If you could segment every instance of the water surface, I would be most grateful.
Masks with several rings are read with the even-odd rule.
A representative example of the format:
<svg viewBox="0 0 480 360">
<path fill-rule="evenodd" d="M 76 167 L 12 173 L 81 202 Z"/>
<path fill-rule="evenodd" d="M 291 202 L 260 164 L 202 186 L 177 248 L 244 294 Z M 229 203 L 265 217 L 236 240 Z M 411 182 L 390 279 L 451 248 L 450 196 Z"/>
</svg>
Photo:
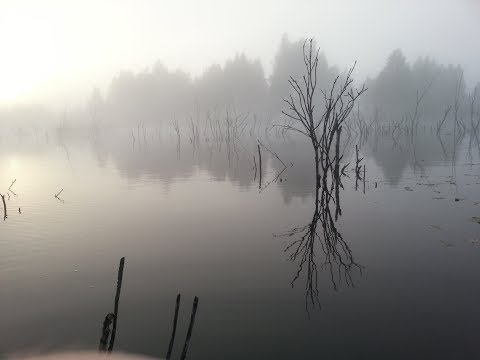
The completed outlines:
<svg viewBox="0 0 480 360">
<path fill-rule="evenodd" d="M 352 268 L 350 284 L 324 266 L 324 253 L 317 247 L 314 258 L 318 265 L 319 307 L 313 307 L 306 299 L 307 276 L 304 270 L 291 286 L 300 262 L 289 260 L 288 246 L 296 236 L 275 236 L 311 222 L 314 202 L 313 159 L 307 140 L 272 136 L 261 141 L 284 161 L 288 168 L 277 178 L 284 165 L 262 147 L 262 184 L 255 173 L 253 156 L 258 161 L 256 137 L 246 137 L 232 145 L 203 141 L 195 146 L 185 137 L 181 143 L 155 129 L 146 129 L 142 135 L 131 138 L 131 130 L 97 132 L 71 136 L 53 131 L 6 132 L 0 143 L 0 193 L 6 194 L 8 218 L 0 223 L 0 356 L 16 352 L 72 349 L 91 350 L 98 347 L 102 320 L 113 308 L 118 260 L 126 256 L 115 349 L 162 357 L 166 355 L 177 292 L 183 294 L 174 357 L 178 358 L 185 338 L 194 295 L 200 299 L 189 355 L 191 359 L 396 358 L 472 358 L 478 356 L 480 286 L 480 225 L 471 220 L 480 214 L 480 164 L 478 148 L 468 137 L 455 141 L 447 133 L 441 139 L 425 130 L 412 143 L 408 135 L 393 143 L 391 136 L 373 136 L 360 144 L 366 170 L 366 181 L 355 186 L 355 175 L 350 170 L 341 193 L 342 217 L 334 224 L 362 270 Z M 354 143 L 346 144 L 345 162 L 354 161 Z M 13 192 L 6 191 L 14 179 Z"/>
</svg>

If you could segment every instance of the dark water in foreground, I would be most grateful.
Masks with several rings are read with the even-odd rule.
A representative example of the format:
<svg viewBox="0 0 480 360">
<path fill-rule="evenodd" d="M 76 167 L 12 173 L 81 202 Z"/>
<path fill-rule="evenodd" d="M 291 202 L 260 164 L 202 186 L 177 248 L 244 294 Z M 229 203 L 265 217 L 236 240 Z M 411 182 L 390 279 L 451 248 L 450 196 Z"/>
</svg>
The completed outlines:
<svg viewBox="0 0 480 360">
<path fill-rule="evenodd" d="M 115 349 L 164 357 L 168 347 L 176 295 L 183 294 L 173 358 L 179 358 L 188 325 L 194 295 L 200 299 L 188 357 L 194 359 L 349 359 L 478 358 L 480 354 L 480 226 L 471 219 L 480 216 L 480 164 L 477 148 L 465 137 L 454 146 L 450 135 L 440 140 L 432 134 L 422 134 L 413 147 L 408 139 L 394 145 L 390 137 L 371 139 L 361 147 L 367 170 L 365 193 L 362 182 L 356 191 L 352 172 L 341 195 L 342 215 L 336 225 L 356 262 L 364 267 L 362 273 L 354 269 L 351 274 L 354 287 L 336 279 L 336 292 L 328 266 L 321 268 L 324 259 L 320 248 L 315 252 L 319 270 L 318 286 L 321 309 L 305 306 L 305 273 L 291 286 L 300 262 L 288 261 L 289 253 L 283 250 L 296 238 L 273 236 L 311 221 L 313 208 L 313 170 L 310 150 L 304 141 L 275 138 L 262 140 L 289 165 L 277 181 L 268 184 L 283 167 L 274 157 L 264 151 L 262 189 L 253 171 L 254 139 L 246 139 L 235 146 L 203 143 L 195 150 L 186 138 L 180 146 L 152 130 L 134 143 L 127 132 L 73 137 L 38 134 L 3 136 L 0 145 L 0 193 L 5 194 L 13 179 L 17 179 L 7 204 L 9 217 L 0 223 L 0 356 L 15 352 L 97 348 L 104 316 L 113 309 L 117 267 L 120 257 L 126 257 Z M 353 160 L 353 151 L 347 149 L 346 158 Z M 63 188 L 60 201 L 52 196 Z"/>
</svg>

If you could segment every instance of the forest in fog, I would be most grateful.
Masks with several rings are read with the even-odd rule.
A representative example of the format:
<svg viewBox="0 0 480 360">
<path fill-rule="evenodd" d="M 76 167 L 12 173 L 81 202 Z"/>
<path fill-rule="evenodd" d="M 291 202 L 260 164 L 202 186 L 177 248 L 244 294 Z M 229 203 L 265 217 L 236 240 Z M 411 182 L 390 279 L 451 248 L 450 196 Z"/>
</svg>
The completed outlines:
<svg viewBox="0 0 480 360">
<path fill-rule="evenodd" d="M 301 79 L 304 66 L 302 55 L 304 40 L 291 41 L 284 35 L 274 57 L 271 76 L 267 76 L 259 60 L 250 59 L 243 54 L 237 54 L 223 65 L 213 64 L 199 76 L 194 78 L 184 71 L 167 69 L 160 61 L 140 72 L 122 71 L 112 79 L 105 92 L 95 88 L 84 106 L 67 108 L 62 113 L 53 113 L 39 105 L 0 107 L 0 124 L 15 127 L 29 126 L 40 127 L 64 125 L 77 126 L 108 126 L 123 127 L 138 126 L 157 127 L 164 123 L 171 123 L 174 119 L 182 121 L 194 118 L 198 119 L 213 113 L 221 117 L 228 113 L 246 116 L 252 121 L 278 119 L 285 107 L 284 99 L 290 95 L 289 78 Z M 467 86 L 461 65 L 445 65 L 430 57 L 421 57 L 412 62 L 408 61 L 400 49 L 396 49 L 388 57 L 382 70 L 364 81 L 368 90 L 359 103 L 358 113 L 367 118 L 375 118 L 386 123 L 395 123 L 410 115 L 418 104 L 418 116 L 430 124 L 438 123 L 449 108 L 457 104 L 459 117 L 466 119 L 473 113 L 479 113 L 480 101 L 479 97 L 480 83 L 469 79 L 468 83 L 478 85 Z M 320 51 L 318 69 L 319 89 L 328 90 L 335 78 L 344 75 L 346 70 L 328 62 L 327 54 Z"/>
</svg>

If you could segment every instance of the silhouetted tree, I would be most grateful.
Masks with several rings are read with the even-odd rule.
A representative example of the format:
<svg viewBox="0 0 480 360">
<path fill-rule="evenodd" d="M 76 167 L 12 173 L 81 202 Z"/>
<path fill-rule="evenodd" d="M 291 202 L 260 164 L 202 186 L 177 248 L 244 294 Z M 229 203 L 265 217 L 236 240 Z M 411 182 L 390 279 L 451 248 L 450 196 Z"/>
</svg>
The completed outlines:
<svg viewBox="0 0 480 360">
<path fill-rule="evenodd" d="M 358 90 L 352 87 L 353 80 L 352 76 L 355 65 L 350 69 L 342 81 L 338 75 L 327 90 L 322 91 L 321 101 L 324 110 L 319 110 L 315 102 L 317 95 L 316 91 L 319 80 L 317 74 L 319 59 L 319 50 L 316 49 L 312 39 L 305 41 L 303 47 L 304 73 L 299 80 L 291 77 L 288 81 L 294 93 L 284 100 L 288 106 L 288 110 L 282 113 L 287 116 L 289 122 L 279 126 L 286 130 L 296 132 L 306 136 L 311 142 L 314 152 L 315 162 L 316 188 L 339 185 L 338 181 L 333 181 L 328 185 L 327 180 L 330 174 L 334 180 L 338 179 L 340 158 L 339 147 L 340 137 L 342 126 L 351 112 L 358 97 L 366 91 L 365 86 Z M 333 159 L 330 151 L 335 149 L 335 153 Z M 320 178 L 323 174 L 322 185 Z"/>
</svg>

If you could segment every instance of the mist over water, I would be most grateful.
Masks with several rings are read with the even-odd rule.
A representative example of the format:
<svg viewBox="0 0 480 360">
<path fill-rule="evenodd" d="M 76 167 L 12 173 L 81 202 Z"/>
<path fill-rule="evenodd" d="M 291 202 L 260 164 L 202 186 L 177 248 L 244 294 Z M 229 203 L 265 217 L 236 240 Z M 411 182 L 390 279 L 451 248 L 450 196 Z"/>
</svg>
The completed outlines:
<svg viewBox="0 0 480 360">
<path fill-rule="evenodd" d="M 75 5 L 67 9 L 63 3 L 47 2 L 43 8 L 27 1 L 14 5 L 0 5 L 0 39 L 8 40 L 0 67 L 0 219 L 0 358 L 71 353 L 67 356 L 89 356 L 87 351 L 139 354 L 155 358 L 229 359 L 478 358 L 478 275 L 480 271 L 480 81 L 478 49 L 463 42 L 478 30 L 476 2 L 383 3 L 371 0 L 363 5 L 346 1 L 309 4 L 197 2 L 186 6 L 137 2 Z M 90 19 L 90 27 L 83 29 L 75 19 Z M 449 33 L 441 26 L 455 15 Z M 329 14 L 345 14 L 341 25 Z M 428 15 L 431 33 L 425 30 Z"/>
</svg>

